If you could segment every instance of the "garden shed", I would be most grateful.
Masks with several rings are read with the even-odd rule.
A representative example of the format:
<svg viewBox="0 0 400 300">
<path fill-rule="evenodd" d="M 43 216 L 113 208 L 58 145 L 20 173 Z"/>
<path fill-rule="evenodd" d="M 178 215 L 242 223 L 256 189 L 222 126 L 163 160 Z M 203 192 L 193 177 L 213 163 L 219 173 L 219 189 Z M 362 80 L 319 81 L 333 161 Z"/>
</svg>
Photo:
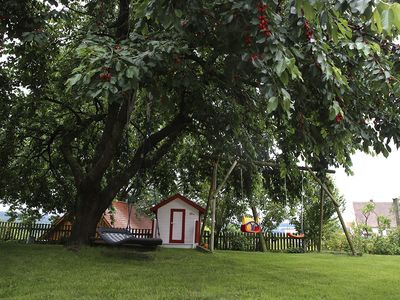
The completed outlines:
<svg viewBox="0 0 400 300">
<path fill-rule="evenodd" d="M 180 194 L 176 194 L 162 201 L 150 209 L 156 215 L 156 219 L 153 224 L 153 238 L 162 238 L 164 247 L 187 248 L 195 248 L 199 243 L 200 239 L 201 215 L 205 212 L 204 208 Z"/>
</svg>

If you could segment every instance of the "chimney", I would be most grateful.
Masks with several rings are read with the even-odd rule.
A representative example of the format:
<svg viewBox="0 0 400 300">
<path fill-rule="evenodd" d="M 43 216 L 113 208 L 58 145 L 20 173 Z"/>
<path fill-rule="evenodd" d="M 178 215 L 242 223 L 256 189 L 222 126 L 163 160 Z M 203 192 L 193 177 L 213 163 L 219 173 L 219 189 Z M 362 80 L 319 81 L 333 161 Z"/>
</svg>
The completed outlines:
<svg viewBox="0 0 400 300">
<path fill-rule="evenodd" d="M 396 222 L 397 227 L 400 227 L 400 211 L 399 202 L 399 198 L 394 198 L 393 201 L 393 205 L 394 211 Z"/>
</svg>

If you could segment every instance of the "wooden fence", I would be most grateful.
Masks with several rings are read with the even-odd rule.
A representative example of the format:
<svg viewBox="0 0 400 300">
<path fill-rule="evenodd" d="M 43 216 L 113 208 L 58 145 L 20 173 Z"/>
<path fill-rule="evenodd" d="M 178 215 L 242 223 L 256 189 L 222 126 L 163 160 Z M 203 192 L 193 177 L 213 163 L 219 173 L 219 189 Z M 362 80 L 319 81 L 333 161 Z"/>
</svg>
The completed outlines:
<svg viewBox="0 0 400 300">
<path fill-rule="evenodd" d="M 215 239 L 215 249 L 222 250 L 233 250 L 256 251 L 260 251 L 261 248 L 258 235 L 253 233 L 231 232 L 221 232 Z M 283 233 L 268 233 L 264 235 L 266 243 L 267 251 L 305 251 L 307 252 L 316 251 L 317 247 L 315 241 L 308 239 L 300 238 L 292 238 Z M 210 239 L 211 235 L 209 232 L 205 232 L 203 236 L 203 243 L 210 244 Z"/>
<path fill-rule="evenodd" d="M 52 224 L 28 224 L 18 223 L 0 222 L 0 241 L 3 240 L 8 241 L 6 240 L 20 241 L 40 243 L 62 243 L 66 241 L 69 237 L 71 233 L 72 225 L 66 225 L 54 227 Z M 130 230 L 137 238 L 148 238 L 152 237 L 152 229 L 132 229 Z"/>
<path fill-rule="evenodd" d="M 66 225 L 54 227 L 50 224 L 28 224 L 18 223 L 0 222 L 0 240 L 8 240 L 41 243 L 64 243 L 71 233 L 71 225 Z M 215 238 L 215 249 L 224 250 L 260 251 L 260 246 L 258 234 L 250 233 L 244 233 L 222 232 Z M 293 250 L 316 251 L 316 243 L 312 240 L 291 238 L 282 233 L 269 233 L 265 235 L 267 251 L 288 251 Z M 148 238 L 152 237 L 152 229 L 131 229 L 131 231 L 137 238 Z M 204 232 L 203 239 L 203 243 L 210 243 L 210 232 Z"/>
</svg>

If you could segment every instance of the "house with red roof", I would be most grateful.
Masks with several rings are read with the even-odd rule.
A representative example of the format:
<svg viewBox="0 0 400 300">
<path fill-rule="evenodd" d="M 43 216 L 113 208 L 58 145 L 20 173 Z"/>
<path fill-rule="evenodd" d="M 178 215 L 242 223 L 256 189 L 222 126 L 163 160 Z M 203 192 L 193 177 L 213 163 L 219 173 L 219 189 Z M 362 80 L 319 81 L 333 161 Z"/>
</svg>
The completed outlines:
<svg viewBox="0 0 400 300">
<path fill-rule="evenodd" d="M 152 229 L 152 220 L 148 217 L 142 214 L 138 213 L 134 205 L 131 206 L 130 220 L 129 217 L 129 204 L 125 202 L 119 201 L 113 201 L 112 205 L 112 209 L 107 209 L 103 216 L 104 220 L 110 225 L 106 227 L 121 228 L 126 228 L 128 223 L 132 229 Z"/>
<path fill-rule="evenodd" d="M 142 236 L 148 233 L 151 235 L 151 230 L 153 226 L 153 222 L 151 218 L 137 212 L 136 208 L 132 204 L 130 215 L 129 217 L 129 204 L 125 202 L 116 200 L 112 202 L 112 207 L 108 208 L 103 214 L 97 226 L 97 227 L 116 228 L 125 228 L 129 225 L 132 230 L 140 230 Z M 54 222 L 52 227 L 41 239 L 52 241 L 57 241 L 68 238 L 71 232 L 72 222 L 69 214 L 67 213 Z"/>
<path fill-rule="evenodd" d="M 205 212 L 204 208 L 180 194 L 175 194 L 162 201 L 149 210 L 155 214 L 155 220 L 153 230 L 153 238 L 161 238 L 163 242 L 162 247 L 184 248 L 194 248 L 199 245 L 200 239 L 201 217 Z"/>
</svg>

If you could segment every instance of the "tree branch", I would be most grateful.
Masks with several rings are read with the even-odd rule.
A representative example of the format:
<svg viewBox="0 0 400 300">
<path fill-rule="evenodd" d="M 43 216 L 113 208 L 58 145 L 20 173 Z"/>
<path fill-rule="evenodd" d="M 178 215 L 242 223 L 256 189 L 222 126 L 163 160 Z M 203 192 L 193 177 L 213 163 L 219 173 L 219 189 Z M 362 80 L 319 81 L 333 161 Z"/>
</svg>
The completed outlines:
<svg viewBox="0 0 400 300">
<path fill-rule="evenodd" d="M 109 180 L 108 184 L 102 193 L 104 197 L 112 197 L 124 186 L 126 186 L 131 178 L 136 175 L 141 168 L 148 168 L 155 165 L 159 159 L 161 159 L 170 148 L 173 143 L 183 130 L 190 124 L 190 119 L 186 116 L 181 115 L 183 114 L 178 114 L 171 122 L 159 131 L 153 134 L 146 140 L 142 144 L 136 151 L 131 161 L 125 169 Z M 145 155 L 157 148 L 157 145 L 166 139 L 164 144 L 158 149 L 151 159 L 145 161 Z"/>
<path fill-rule="evenodd" d="M 109 111 L 107 115 L 105 127 L 100 141 L 96 147 L 93 164 L 93 166 L 89 172 L 87 180 L 90 182 L 95 182 L 99 180 L 109 166 L 112 160 L 118 145 L 122 137 L 125 128 L 129 120 L 136 98 L 136 93 L 132 93 L 130 97 L 125 98 L 122 104 L 120 104 L 115 102 L 109 105 Z"/>
</svg>

